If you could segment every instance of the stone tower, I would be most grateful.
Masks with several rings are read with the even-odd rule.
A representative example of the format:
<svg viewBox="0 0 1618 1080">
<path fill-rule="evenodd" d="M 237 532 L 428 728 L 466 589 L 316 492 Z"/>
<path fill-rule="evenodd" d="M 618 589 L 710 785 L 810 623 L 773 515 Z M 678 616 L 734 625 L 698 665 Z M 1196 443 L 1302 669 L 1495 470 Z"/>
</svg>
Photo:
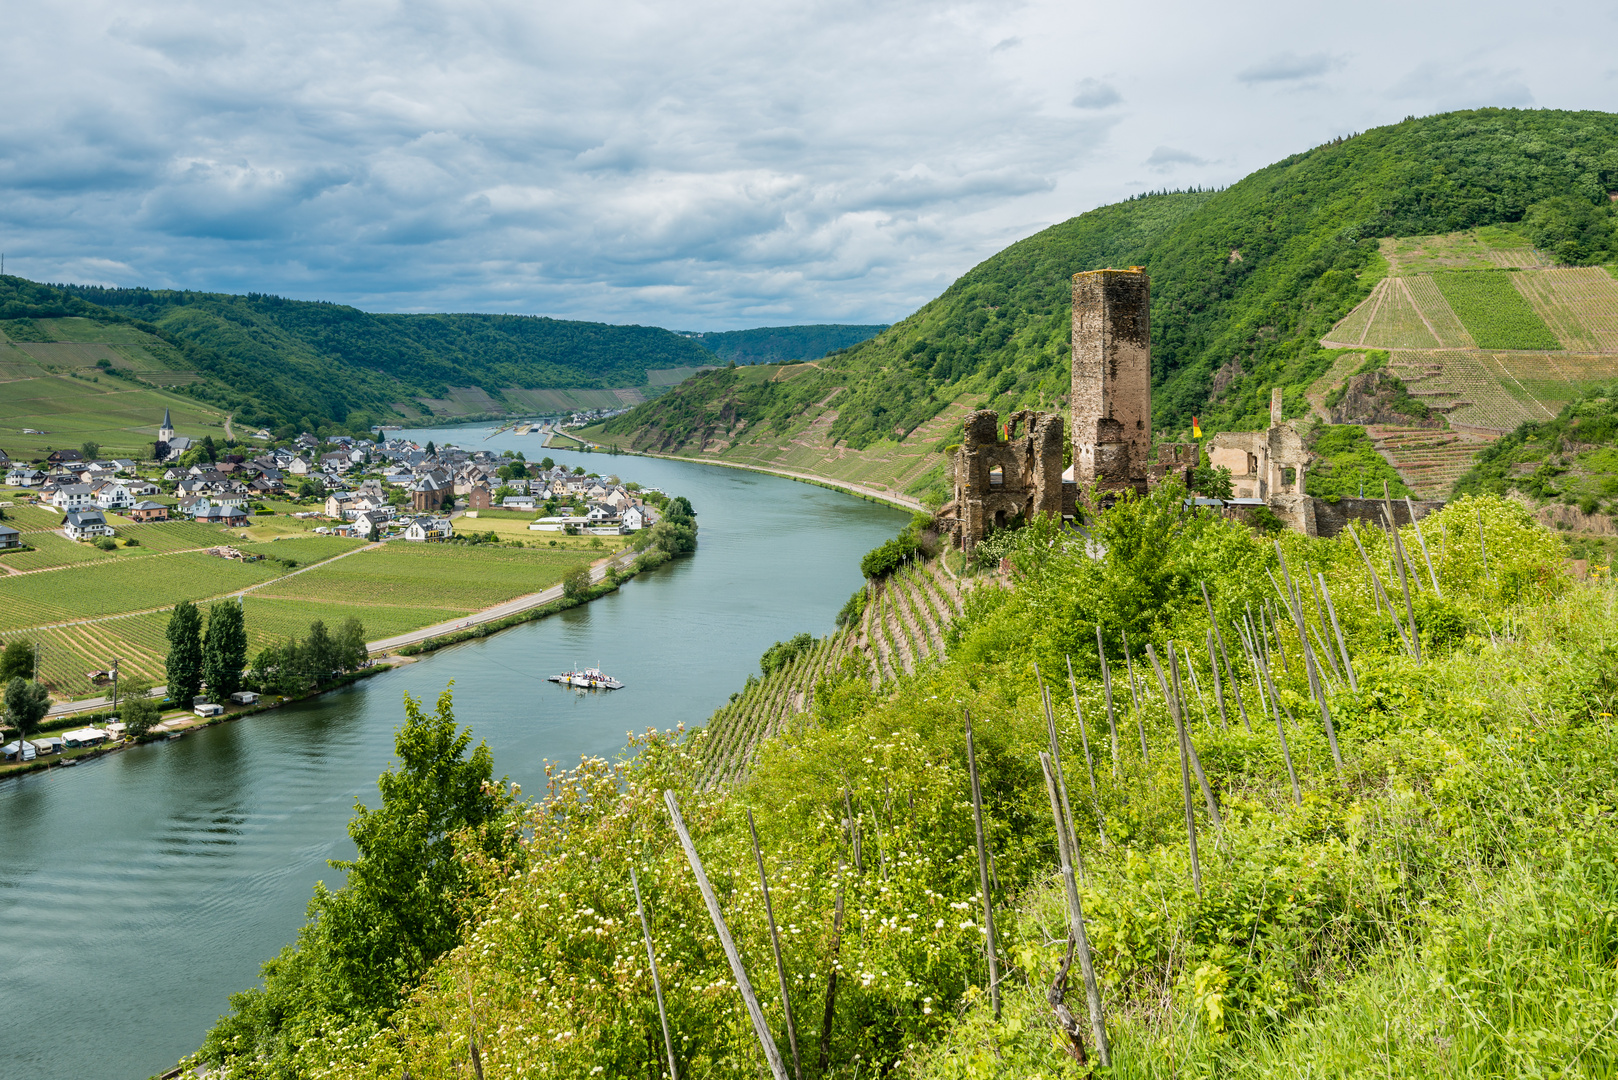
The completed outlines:
<svg viewBox="0 0 1618 1080">
<path fill-rule="evenodd" d="M 166 408 L 164 417 L 158 433 L 157 442 L 167 443 L 173 440 L 175 433 L 171 421 L 169 410 Z"/>
<path fill-rule="evenodd" d="M 1140 267 L 1125 270 L 1107 269 L 1078 273 L 1073 278 L 1072 344 L 1072 426 L 1074 477 L 1081 485 L 1099 481 L 1102 488 L 1144 487 L 1151 436 L 1149 277 Z"/>
</svg>

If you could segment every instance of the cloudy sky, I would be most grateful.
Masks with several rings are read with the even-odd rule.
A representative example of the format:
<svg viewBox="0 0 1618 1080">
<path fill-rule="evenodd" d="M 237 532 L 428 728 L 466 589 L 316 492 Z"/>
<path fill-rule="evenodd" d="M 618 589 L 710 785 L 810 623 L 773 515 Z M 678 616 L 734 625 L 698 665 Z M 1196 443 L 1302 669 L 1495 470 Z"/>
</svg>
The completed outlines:
<svg viewBox="0 0 1618 1080">
<path fill-rule="evenodd" d="M 8 271 L 41 280 L 265 292 L 391 311 L 506 311 L 708 330 L 815 321 L 886 322 L 903 317 L 985 256 L 1049 224 L 1148 188 L 1227 184 L 1278 158 L 1336 136 L 1414 115 L 1480 105 L 1618 110 L 1618 6 L 1608 3 L 1521 4 L 1373 2 L 1350 5 L 1047 2 L 927 3 L 832 0 L 588 4 L 521 0 L 106 2 L 0 0 L 6 32 L 0 42 L 0 241 Z"/>
</svg>

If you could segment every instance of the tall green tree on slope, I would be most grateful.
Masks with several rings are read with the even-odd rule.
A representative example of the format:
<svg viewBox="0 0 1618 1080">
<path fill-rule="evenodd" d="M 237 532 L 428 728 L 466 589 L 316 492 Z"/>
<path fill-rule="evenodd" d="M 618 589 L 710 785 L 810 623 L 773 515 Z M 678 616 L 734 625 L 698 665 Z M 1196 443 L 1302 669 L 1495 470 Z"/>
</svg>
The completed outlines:
<svg viewBox="0 0 1618 1080">
<path fill-rule="evenodd" d="M 247 642 L 243 612 L 237 601 L 216 602 L 210 609 L 206 636 L 202 650 L 201 674 L 209 689 L 210 699 L 222 704 L 241 688 L 243 671 L 247 661 Z"/>
<path fill-rule="evenodd" d="M 167 628 L 168 655 L 166 662 L 167 691 L 170 698 L 178 704 L 188 707 L 200 691 L 203 675 L 202 623 L 200 613 L 191 601 L 181 601 L 174 609 Z"/>
</svg>

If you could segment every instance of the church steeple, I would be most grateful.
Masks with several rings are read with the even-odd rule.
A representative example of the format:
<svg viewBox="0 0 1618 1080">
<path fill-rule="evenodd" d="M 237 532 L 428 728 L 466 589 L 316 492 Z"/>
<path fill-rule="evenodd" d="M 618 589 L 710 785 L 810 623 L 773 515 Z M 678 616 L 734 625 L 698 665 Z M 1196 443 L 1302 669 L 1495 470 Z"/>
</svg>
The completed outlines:
<svg viewBox="0 0 1618 1080">
<path fill-rule="evenodd" d="M 165 407 L 165 414 L 158 435 L 158 441 L 165 443 L 172 441 L 174 434 L 169 409 Z"/>
</svg>

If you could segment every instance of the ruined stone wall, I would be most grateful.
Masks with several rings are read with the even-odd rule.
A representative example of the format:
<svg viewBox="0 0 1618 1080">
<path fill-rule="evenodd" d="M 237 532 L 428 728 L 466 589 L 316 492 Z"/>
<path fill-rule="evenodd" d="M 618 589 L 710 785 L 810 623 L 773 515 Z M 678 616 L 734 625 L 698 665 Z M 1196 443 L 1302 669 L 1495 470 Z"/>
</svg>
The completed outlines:
<svg viewBox="0 0 1618 1080">
<path fill-rule="evenodd" d="M 1147 453 L 1151 437 L 1149 277 L 1137 267 L 1126 270 L 1095 270 L 1074 275 L 1072 323 L 1072 431 L 1075 480 L 1083 486 L 1099 481 L 1102 487 L 1143 486 L 1147 472 Z"/>
<path fill-rule="evenodd" d="M 969 415 L 963 426 L 963 440 L 953 459 L 953 536 L 957 547 L 969 551 L 993 529 L 1002 527 L 1019 516 L 1026 520 L 1043 513 L 1062 515 L 1064 507 L 1063 456 L 1065 434 L 1061 415 L 1024 410 L 1012 414 L 1007 421 L 1009 438 L 1003 438 L 998 415 L 994 410 L 979 410 Z"/>
<path fill-rule="evenodd" d="M 1312 499 L 1316 532 L 1312 534 L 1327 538 L 1334 537 L 1343 531 L 1349 521 L 1354 521 L 1357 529 L 1364 527 L 1382 528 L 1385 503 L 1382 499 L 1359 498 L 1342 498 L 1335 502 L 1316 497 Z M 1394 525 L 1402 527 L 1411 523 L 1409 509 L 1403 499 L 1392 499 Z M 1447 505 L 1441 500 L 1428 501 L 1414 501 L 1417 521 Z"/>
</svg>

